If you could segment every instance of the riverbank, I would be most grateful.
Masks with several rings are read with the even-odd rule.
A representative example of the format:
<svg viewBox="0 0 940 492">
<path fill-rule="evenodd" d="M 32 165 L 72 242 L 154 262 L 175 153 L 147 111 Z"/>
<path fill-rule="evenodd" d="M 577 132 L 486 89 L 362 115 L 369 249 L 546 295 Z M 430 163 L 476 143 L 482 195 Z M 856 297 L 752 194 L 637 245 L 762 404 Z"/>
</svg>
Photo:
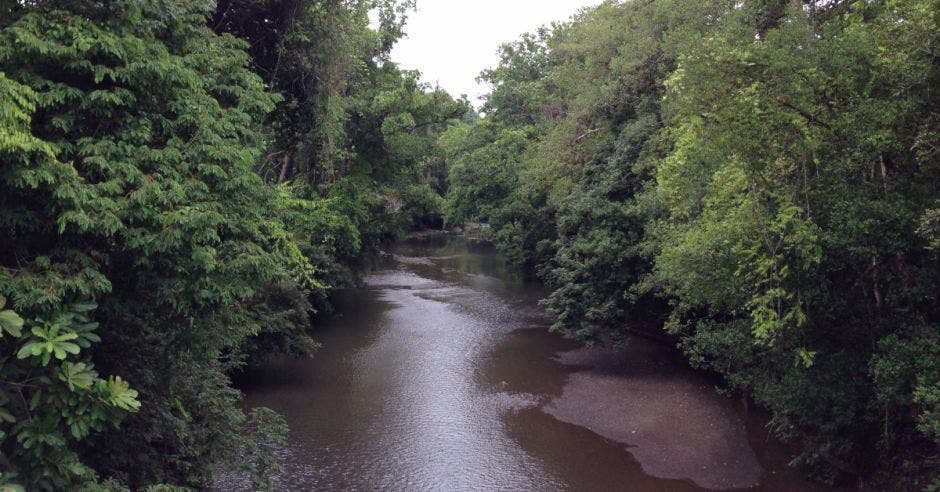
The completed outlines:
<svg viewBox="0 0 940 492">
<path fill-rule="evenodd" d="M 490 229 L 487 224 L 475 223 L 467 223 L 457 226 L 453 226 L 448 228 L 436 229 L 424 229 L 412 231 L 405 236 L 405 241 L 425 241 L 450 236 L 460 237 L 469 241 L 489 243 L 486 236 L 486 232 Z"/>
</svg>

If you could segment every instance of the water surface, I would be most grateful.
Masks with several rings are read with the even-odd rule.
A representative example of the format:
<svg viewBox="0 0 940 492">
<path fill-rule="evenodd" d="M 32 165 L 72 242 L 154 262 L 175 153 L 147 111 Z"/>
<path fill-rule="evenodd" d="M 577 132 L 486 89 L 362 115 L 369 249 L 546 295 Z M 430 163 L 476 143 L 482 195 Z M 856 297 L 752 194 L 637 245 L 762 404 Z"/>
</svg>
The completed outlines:
<svg viewBox="0 0 940 492">
<path fill-rule="evenodd" d="M 536 303 L 544 293 L 540 286 L 519 281 L 491 249 L 454 237 L 403 243 L 387 267 L 365 278 L 367 287 L 343 293 L 337 306 L 341 315 L 315 334 L 324 346 L 313 359 L 275 361 L 255 371 L 244 384 L 247 405 L 271 407 L 285 416 L 291 428 L 288 444 L 277 451 L 282 468 L 275 481 L 276 490 L 641 490 L 678 491 L 712 489 L 807 490 L 811 487 L 785 466 L 786 451 L 768 437 L 758 418 L 747 415 L 731 401 L 714 393 L 712 381 L 690 370 L 670 348 L 644 339 L 631 340 L 626 351 L 587 350 L 547 329 L 551 322 Z M 237 478 L 229 476 L 220 488 L 237 488 Z"/>
</svg>

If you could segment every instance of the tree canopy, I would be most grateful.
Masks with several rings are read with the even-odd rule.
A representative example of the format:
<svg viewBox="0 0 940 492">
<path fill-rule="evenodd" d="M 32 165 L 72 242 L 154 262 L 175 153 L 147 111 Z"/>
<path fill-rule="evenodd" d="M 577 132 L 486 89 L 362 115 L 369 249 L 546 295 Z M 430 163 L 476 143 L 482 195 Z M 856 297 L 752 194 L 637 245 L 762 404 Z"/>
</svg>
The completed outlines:
<svg viewBox="0 0 940 492">
<path fill-rule="evenodd" d="M 937 473 L 937 405 L 940 388 L 940 264 L 935 242 L 939 173 L 937 154 L 937 2 L 923 0 L 691 2 L 658 0 L 603 3 L 569 20 L 503 45 L 500 64 L 480 75 L 494 87 L 485 103 L 486 118 L 473 127 L 454 129 L 442 136 L 451 178 L 445 210 L 449 221 L 479 220 L 490 224 L 489 236 L 523 269 L 545 281 L 553 290 L 544 302 L 560 328 L 589 343 L 620 344 L 628 332 L 666 327 L 694 366 L 722 375 L 728 388 L 744 393 L 772 412 L 774 430 L 802 450 L 796 461 L 827 481 L 905 470 L 908 479 Z"/>
</svg>

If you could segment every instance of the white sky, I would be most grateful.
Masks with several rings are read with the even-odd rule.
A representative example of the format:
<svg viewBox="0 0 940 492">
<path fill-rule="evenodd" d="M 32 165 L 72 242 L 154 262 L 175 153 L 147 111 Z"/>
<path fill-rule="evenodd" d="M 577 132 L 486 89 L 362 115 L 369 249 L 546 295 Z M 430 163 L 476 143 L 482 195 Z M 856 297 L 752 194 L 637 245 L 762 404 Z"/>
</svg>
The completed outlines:
<svg viewBox="0 0 940 492">
<path fill-rule="evenodd" d="M 391 59 L 405 69 L 417 69 L 423 73 L 422 80 L 433 84 L 437 83 L 455 97 L 465 93 L 476 106 L 480 102 L 476 99 L 488 91 L 486 84 L 477 84 L 474 80 L 483 69 L 495 66 L 499 59 L 497 51 L 501 43 L 514 40 L 524 32 L 534 32 L 538 27 L 554 21 L 566 20 L 583 7 L 597 5 L 602 0 L 417 0 L 417 12 L 410 12 L 405 30 L 408 36 L 399 41 L 392 51 Z"/>
</svg>

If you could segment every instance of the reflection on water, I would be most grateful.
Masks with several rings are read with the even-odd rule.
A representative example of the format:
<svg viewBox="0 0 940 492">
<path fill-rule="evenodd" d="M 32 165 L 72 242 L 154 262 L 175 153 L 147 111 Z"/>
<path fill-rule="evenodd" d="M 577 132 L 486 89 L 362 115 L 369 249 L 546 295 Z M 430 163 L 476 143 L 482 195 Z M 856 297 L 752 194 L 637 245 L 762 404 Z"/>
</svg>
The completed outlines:
<svg viewBox="0 0 940 492">
<path fill-rule="evenodd" d="M 286 417 L 291 429 L 288 444 L 277 452 L 282 469 L 275 481 L 276 490 L 701 490 L 697 484 L 716 484 L 692 475 L 662 473 L 663 463 L 644 462 L 642 451 L 675 444 L 677 432 L 670 433 L 670 442 L 656 440 L 655 432 L 636 443 L 617 437 L 621 427 L 643 422 L 646 434 L 660 426 L 678 427 L 645 414 L 641 404 L 616 421 L 605 416 L 624 402 L 590 391 L 599 382 L 587 376 L 612 369 L 563 359 L 579 352 L 576 343 L 546 331 L 550 322 L 536 304 L 543 290 L 514 278 L 502 260 L 488 248 L 451 237 L 401 245 L 388 268 L 366 277 L 367 288 L 342 293 L 337 310 L 343 315 L 316 332 L 324 348 L 311 360 L 279 360 L 255 371 L 244 385 L 246 405 L 271 407 Z M 726 470 L 739 475 L 721 483 L 758 486 L 767 490 L 806 490 L 793 473 L 780 468 L 779 459 L 764 449 L 750 450 L 762 441 L 748 437 L 743 423 L 725 399 L 708 397 L 695 400 L 714 414 L 728 415 L 739 431 L 712 439 L 692 425 L 678 428 L 691 434 L 680 455 L 697 467 L 699 457 L 705 465 L 727 438 L 745 455 L 743 468 Z M 636 398 L 658 399 L 656 388 L 673 388 L 668 384 L 698 385 L 701 380 L 678 360 L 655 350 L 651 366 L 665 366 L 673 381 L 656 385 L 657 371 L 640 382 L 644 392 Z M 630 387 L 620 384 L 645 376 L 613 373 L 599 388 L 620 398 L 631 398 Z M 239 477 L 223 477 L 219 489 L 238 489 Z M 592 404 L 582 405 L 574 398 L 587 398 Z M 641 354 L 631 363 L 644 365 Z M 667 416 L 681 419 L 681 411 Z"/>
</svg>

